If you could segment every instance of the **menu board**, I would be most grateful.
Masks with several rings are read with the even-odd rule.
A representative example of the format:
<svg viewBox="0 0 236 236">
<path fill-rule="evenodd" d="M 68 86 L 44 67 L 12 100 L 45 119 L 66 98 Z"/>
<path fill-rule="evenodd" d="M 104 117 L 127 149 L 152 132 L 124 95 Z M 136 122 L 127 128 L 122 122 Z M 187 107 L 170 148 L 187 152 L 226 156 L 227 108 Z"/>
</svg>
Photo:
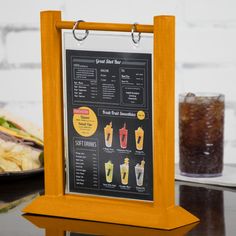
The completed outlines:
<svg viewBox="0 0 236 236">
<path fill-rule="evenodd" d="M 72 193 L 99 195 L 110 197 L 134 199 L 153 201 L 153 178 L 152 127 L 152 55 L 141 53 L 114 52 L 71 50 L 66 50 L 66 70 L 64 82 L 66 99 L 65 106 L 66 119 L 67 181 L 67 192 Z"/>
</svg>

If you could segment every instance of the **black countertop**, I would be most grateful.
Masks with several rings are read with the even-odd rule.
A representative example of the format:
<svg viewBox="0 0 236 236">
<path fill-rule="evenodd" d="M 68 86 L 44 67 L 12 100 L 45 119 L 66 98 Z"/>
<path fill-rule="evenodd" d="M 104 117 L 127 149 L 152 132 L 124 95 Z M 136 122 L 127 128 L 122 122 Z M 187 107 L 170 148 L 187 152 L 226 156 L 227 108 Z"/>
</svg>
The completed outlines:
<svg viewBox="0 0 236 236">
<path fill-rule="evenodd" d="M 186 227 L 186 228 L 169 231 L 153 230 L 144 229 L 136 227 L 121 226 L 110 224 L 98 223 L 86 221 L 64 219 L 52 217 L 47 217 L 31 215 L 22 215 L 21 209 L 30 202 L 36 196 L 43 192 L 43 175 L 41 174 L 34 177 L 17 180 L 0 180 L 0 236 L 13 236 L 11 235 L 26 236 L 31 235 L 38 236 L 45 235 L 49 236 L 54 235 L 105 235 L 105 231 L 109 235 L 191 235 L 198 236 L 202 235 L 207 236 L 228 236 L 235 235 L 236 231 L 236 188 L 226 188 L 181 182 L 177 181 L 175 185 L 176 191 L 176 204 L 180 205 L 195 215 L 201 220 L 199 224 Z M 77 234 L 65 232 L 67 230 L 78 232 Z M 186 234 L 184 233 L 190 231 Z"/>
</svg>

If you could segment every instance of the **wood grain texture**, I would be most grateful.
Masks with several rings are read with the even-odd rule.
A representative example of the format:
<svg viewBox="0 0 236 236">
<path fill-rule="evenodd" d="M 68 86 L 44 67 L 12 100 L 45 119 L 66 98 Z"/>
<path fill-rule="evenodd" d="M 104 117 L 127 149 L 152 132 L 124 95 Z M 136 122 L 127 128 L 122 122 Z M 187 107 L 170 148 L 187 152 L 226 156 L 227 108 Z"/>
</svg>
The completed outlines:
<svg viewBox="0 0 236 236">
<path fill-rule="evenodd" d="M 182 208 L 178 206 L 168 208 L 164 208 L 161 206 L 154 206 L 150 204 L 133 201 L 128 201 L 113 199 L 110 200 L 106 198 L 98 198 L 90 196 L 79 196 L 66 195 L 62 196 L 42 196 L 34 200 L 33 203 L 25 208 L 24 212 L 36 214 L 69 218 L 89 220 L 103 222 L 144 227 L 152 228 L 167 229 L 169 230 L 199 221 L 198 219 Z"/>
<path fill-rule="evenodd" d="M 56 196 L 64 193 L 64 174 L 63 170 L 64 162 L 64 150 L 63 116 L 62 83 L 62 64 L 61 41 L 61 30 L 57 30 L 55 26 L 55 22 L 61 19 L 61 11 L 47 11 L 45 12 L 41 12 L 41 25 L 42 69 L 43 95 L 43 108 L 44 130 L 44 141 L 45 173 L 45 195 L 52 195 Z"/>
<path fill-rule="evenodd" d="M 45 231 L 45 236 L 65 236 L 65 233 L 66 232 L 62 231 L 56 227 L 52 228 L 46 228 Z"/>
<path fill-rule="evenodd" d="M 77 29 L 80 29 L 85 30 L 85 29 L 89 30 L 108 31 L 116 31 L 131 32 L 131 30 L 133 26 L 133 24 L 129 24 L 111 23 L 107 23 L 87 22 L 80 22 L 78 26 L 77 24 Z M 57 21 L 56 24 L 57 29 L 72 29 L 75 23 L 76 22 L 70 21 Z M 147 25 L 137 24 L 136 29 L 137 32 L 149 33 L 153 33 L 153 26 L 151 25 Z"/>
<path fill-rule="evenodd" d="M 174 153 L 174 133 L 175 95 L 174 97 L 175 91 L 175 16 L 156 16 L 154 19 L 154 75 L 153 87 L 154 107 L 153 113 L 154 117 L 154 184 L 154 197 L 155 203 L 164 207 L 170 207 L 174 205 Z"/>
</svg>

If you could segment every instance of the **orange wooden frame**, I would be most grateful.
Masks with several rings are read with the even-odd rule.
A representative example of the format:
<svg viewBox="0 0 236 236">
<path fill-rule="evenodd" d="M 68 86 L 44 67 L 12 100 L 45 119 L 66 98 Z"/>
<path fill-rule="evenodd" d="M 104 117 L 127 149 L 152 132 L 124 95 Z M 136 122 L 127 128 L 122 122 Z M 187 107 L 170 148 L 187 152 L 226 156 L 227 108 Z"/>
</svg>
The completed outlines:
<svg viewBox="0 0 236 236">
<path fill-rule="evenodd" d="M 43 98 L 45 159 L 45 195 L 36 199 L 24 209 L 24 212 L 46 215 L 89 220 L 147 227 L 165 229 L 171 229 L 175 228 L 198 221 L 198 219 L 182 208 L 175 205 L 174 194 L 174 100 L 175 42 L 175 16 L 154 16 L 154 25 L 137 25 L 137 31 L 142 32 L 154 33 L 154 60 L 153 97 L 154 154 L 153 153 L 154 167 L 153 173 L 154 179 L 154 202 L 148 202 L 134 201 L 104 197 L 65 194 L 64 163 L 63 95 L 62 74 L 62 60 L 61 33 L 62 29 L 67 29 L 72 28 L 74 23 L 61 21 L 61 11 L 45 11 L 41 13 L 41 35 L 42 57 Z M 131 31 L 132 24 L 91 23 L 83 21 L 80 25 L 80 29 L 119 31 Z"/>
</svg>

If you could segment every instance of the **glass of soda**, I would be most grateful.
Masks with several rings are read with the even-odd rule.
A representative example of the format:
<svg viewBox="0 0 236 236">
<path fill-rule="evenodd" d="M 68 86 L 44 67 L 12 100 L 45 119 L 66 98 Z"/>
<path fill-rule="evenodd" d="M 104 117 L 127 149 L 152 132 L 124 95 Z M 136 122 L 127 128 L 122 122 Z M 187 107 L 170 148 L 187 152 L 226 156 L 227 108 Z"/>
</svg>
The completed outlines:
<svg viewBox="0 0 236 236">
<path fill-rule="evenodd" d="M 221 176 L 223 168 L 224 134 L 224 102 L 225 98 L 223 94 L 191 93 L 179 94 L 179 140 L 180 162 L 180 171 L 182 175 L 193 177 L 212 177 Z"/>
</svg>

